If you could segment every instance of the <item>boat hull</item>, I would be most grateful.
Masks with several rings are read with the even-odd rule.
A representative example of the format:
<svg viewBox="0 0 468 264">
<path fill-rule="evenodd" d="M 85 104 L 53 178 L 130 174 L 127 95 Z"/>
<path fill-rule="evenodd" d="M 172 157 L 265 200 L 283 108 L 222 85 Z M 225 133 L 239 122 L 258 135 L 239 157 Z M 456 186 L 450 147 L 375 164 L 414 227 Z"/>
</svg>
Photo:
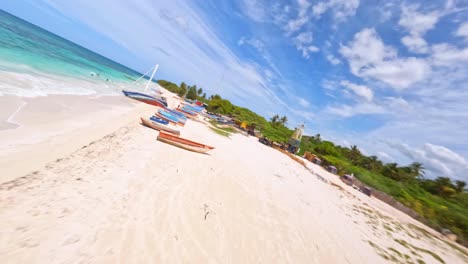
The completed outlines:
<svg viewBox="0 0 468 264">
<path fill-rule="evenodd" d="M 215 148 L 210 146 L 196 142 L 166 133 L 162 131 L 158 134 L 157 140 L 167 143 L 171 145 L 185 149 L 191 151 L 199 153 L 205 153 Z"/>
<path fill-rule="evenodd" d="M 122 90 L 122 91 L 124 94 L 126 96 L 135 100 L 136 100 L 152 105 L 164 108 L 167 107 L 167 103 L 152 96 L 141 93 Z"/>
<path fill-rule="evenodd" d="M 169 128 L 165 126 L 151 121 L 151 120 L 144 118 L 140 117 L 142 124 L 153 129 L 160 131 L 164 131 L 172 134 L 178 136 L 180 135 L 180 131 Z"/>
</svg>

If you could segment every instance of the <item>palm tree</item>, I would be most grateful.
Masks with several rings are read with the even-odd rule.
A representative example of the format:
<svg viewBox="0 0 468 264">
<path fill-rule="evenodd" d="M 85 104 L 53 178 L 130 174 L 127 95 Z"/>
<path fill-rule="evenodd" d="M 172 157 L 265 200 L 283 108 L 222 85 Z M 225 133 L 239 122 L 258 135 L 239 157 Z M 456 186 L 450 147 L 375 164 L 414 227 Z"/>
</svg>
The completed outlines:
<svg viewBox="0 0 468 264">
<path fill-rule="evenodd" d="M 456 187 L 456 191 L 460 193 L 463 192 L 466 186 L 466 182 L 458 180 L 456 180 L 455 183 Z"/>
<path fill-rule="evenodd" d="M 379 161 L 377 157 L 377 156 L 372 155 L 374 156 L 366 157 L 363 160 L 363 166 L 371 170 L 376 170 L 376 169 L 379 165 Z"/>
<path fill-rule="evenodd" d="M 279 115 L 277 115 L 277 114 L 273 116 L 270 120 L 270 121 L 273 125 L 277 124 L 280 118 Z"/>
<path fill-rule="evenodd" d="M 202 95 L 203 91 L 202 87 L 201 89 L 200 87 L 197 92 L 198 96 Z"/>
<path fill-rule="evenodd" d="M 425 169 L 421 163 L 417 162 L 413 162 L 409 167 L 412 173 L 417 177 L 423 175 L 425 173 Z"/>
<path fill-rule="evenodd" d="M 389 163 L 384 166 L 383 175 L 387 177 L 391 178 L 395 180 L 399 180 L 400 179 L 399 175 L 399 171 L 398 167 L 396 163 Z"/>
<path fill-rule="evenodd" d="M 353 162 L 356 162 L 361 155 L 360 151 L 359 150 L 356 145 L 352 145 L 350 148 L 350 150 L 348 154 L 348 158 Z"/>
<path fill-rule="evenodd" d="M 280 124 L 285 125 L 287 124 L 288 118 L 285 116 L 284 116 L 280 118 L 279 121 Z"/>
</svg>

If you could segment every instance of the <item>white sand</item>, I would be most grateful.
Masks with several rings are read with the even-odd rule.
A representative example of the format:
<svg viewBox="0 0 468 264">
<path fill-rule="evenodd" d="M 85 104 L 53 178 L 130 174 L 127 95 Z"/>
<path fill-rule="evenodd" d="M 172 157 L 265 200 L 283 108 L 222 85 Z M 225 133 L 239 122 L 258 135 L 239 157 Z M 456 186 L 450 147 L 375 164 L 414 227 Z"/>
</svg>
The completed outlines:
<svg viewBox="0 0 468 264">
<path fill-rule="evenodd" d="M 323 181 L 284 154 L 258 143 L 256 138 L 235 134 L 230 138 L 219 136 L 202 124 L 188 121 L 181 136 L 217 147 L 207 155 L 190 152 L 156 141 L 157 132 L 139 125 L 139 115 L 144 112 L 146 117 L 155 111 L 153 107 L 141 104 L 135 107 L 124 102 L 112 107 L 102 106 L 82 115 L 93 121 L 73 125 L 62 119 L 55 124 L 67 127 L 57 136 L 38 136 L 50 133 L 50 129 L 37 122 L 34 139 L 28 139 L 25 132 L 14 134 L 13 130 L 0 131 L 0 135 L 10 133 L 8 140 L 16 141 L 14 149 L 7 149 L 7 142 L 2 142 L 2 153 L 0 196 L 0 259 L 2 263 L 393 263 L 417 263 L 418 258 L 427 263 L 441 263 L 423 249 L 433 252 L 447 263 L 466 263 L 467 258 L 451 248 L 436 235 L 428 235 L 409 225 L 423 226 L 400 212 L 341 183 L 335 176 L 312 164 L 307 165 L 328 182 Z M 333 186 L 330 181 L 340 185 L 343 189 Z M 406 243 L 398 243 L 394 239 L 400 239 Z M 406 262 L 405 253 L 412 262 Z M 20 159 L 25 168 L 20 168 Z"/>
</svg>

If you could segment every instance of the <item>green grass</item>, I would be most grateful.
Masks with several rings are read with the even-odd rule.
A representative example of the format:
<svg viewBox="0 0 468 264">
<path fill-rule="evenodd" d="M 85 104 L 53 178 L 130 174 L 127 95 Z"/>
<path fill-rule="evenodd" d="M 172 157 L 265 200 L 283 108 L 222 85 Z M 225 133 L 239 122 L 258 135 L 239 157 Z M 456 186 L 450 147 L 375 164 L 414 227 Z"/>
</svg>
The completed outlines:
<svg viewBox="0 0 468 264">
<path fill-rule="evenodd" d="M 363 183 L 377 190 L 387 193 L 406 206 L 412 209 L 427 221 L 428 225 L 437 230 L 447 228 L 457 235 L 461 242 L 468 240 L 468 208 L 464 207 L 462 203 L 431 194 L 415 184 L 398 182 L 382 175 L 351 164 L 348 162 L 332 156 L 323 156 L 327 161 L 337 167 L 339 171 L 343 171 L 348 173 L 352 173 Z M 422 229 L 412 226 L 412 229 L 418 231 L 425 237 L 433 237 L 430 233 Z"/>
<path fill-rule="evenodd" d="M 220 127 L 218 123 L 215 120 L 212 120 L 208 121 L 208 122 L 217 129 L 224 131 L 228 133 L 237 133 L 237 130 L 231 127 Z"/>
<path fill-rule="evenodd" d="M 409 249 L 411 248 L 417 251 L 425 253 L 430 255 L 441 263 L 445 264 L 445 262 L 440 256 L 433 252 L 423 248 L 420 248 L 410 244 L 403 240 L 399 239 L 394 239 L 394 241 L 395 241 L 406 248 Z"/>
<path fill-rule="evenodd" d="M 445 243 L 450 247 L 455 250 L 460 252 L 464 257 L 468 258 L 468 252 L 462 248 L 452 243 L 442 240 Z"/>
<path fill-rule="evenodd" d="M 442 263 L 445 264 L 445 261 L 439 256 L 435 253 L 426 249 L 421 248 L 414 246 L 412 246 L 414 249 L 424 253 L 426 253 L 430 255 L 437 260 Z"/>
<path fill-rule="evenodd" d="M 230 135 L 230 133 L 221 130 L 216 128 L 210 127 L 211 130 L 219 135 L 227 137 L 231 136 Z"/>
</svg>

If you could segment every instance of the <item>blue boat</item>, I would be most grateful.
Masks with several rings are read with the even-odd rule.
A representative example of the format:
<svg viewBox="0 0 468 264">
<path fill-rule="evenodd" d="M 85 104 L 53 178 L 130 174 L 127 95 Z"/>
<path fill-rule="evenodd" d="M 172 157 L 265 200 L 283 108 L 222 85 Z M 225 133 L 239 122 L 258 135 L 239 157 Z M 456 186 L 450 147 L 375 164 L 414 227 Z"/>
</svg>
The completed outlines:
<svg viewBox="0 0 468 264">
<path fill-rule="evenodd" d="M 186 108 L 192 111 L 196 112 L 200 112 L 202 109 L 202 107 L 190 105 L 184 104 L 182 108 Z"/>
<path fill-rule="evenodd" d="M 171 121 L 176 123 L 180 123 L 185 124 L 185 120 L 180 119 L 174 116 L 167 112 L 160 110 L 157 112 L 163 117 Z"/>
<path fill-rule="evenodd" d="M 151 116 L 150 119 L 152 121 L 162 124 L 166 125 L 170 123 L 168 122 L 170 121 L 164 120 L 155 116 Z"/>
<path fill-rule="evenodd" d="M 182 120 L 187 120 L 187 118 L 183 113 L 167 108 L 165 110 L 170 113 L 177 117 L 184 119 Z"/>
<path fill-rule="evenodd" d="M 183 111 L 188 113 L 192 115 L 194 115 L 198 114 L 198 113 L 188 108 L 184 107 L 182 107 L 181 110 L 183 110 Z"/>
</svg>

